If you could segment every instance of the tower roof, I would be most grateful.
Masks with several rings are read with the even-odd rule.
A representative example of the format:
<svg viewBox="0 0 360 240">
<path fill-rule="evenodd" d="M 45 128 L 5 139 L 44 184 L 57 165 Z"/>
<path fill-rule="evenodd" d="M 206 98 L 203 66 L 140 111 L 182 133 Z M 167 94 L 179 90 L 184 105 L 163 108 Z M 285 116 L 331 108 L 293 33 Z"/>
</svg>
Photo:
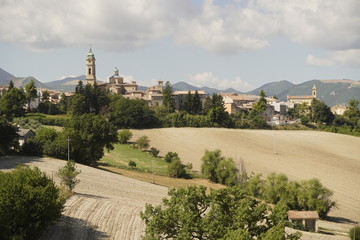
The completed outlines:
<svg viewBox="0 0 360 240">
<path fill-rule="evenodd" d="M 87 55 L 89 57 L 94 57 L 94 53 L 92 51 L 91 46 Z"/>
<path fill-rule="evenodd" d="M 312 89 L 316 89 L 315 83 L 312 88 Z"/>
</svg>

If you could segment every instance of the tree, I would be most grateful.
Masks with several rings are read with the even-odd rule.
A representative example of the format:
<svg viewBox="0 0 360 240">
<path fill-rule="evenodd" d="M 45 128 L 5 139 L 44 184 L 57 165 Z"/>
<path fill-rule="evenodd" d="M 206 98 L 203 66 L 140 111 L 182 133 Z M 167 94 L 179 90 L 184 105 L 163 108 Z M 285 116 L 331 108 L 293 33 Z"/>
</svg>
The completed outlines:
<svg viewBox="0 0 360 240">
<path fill-rule="evenodd" d="M 238 171 L 232 158 L 228 158 L 221 161 L 220 161 L 215 171 L 216 171 L 216 175 L 219 183 L 229 186 L 233 186 L 237 184 L 238 184 Z"/>
<path fill-rule="evenodd" d="M 9 84 L 8 91 L 12 89 L 13 87 L 14 89 L 14 84 L 12 80 L 10 80 Z"/>
<path fill-rule="evenodd" d="M 334 115 L 331 111 L 329 107 L 324 103 L 314 98 L 311 103 L 310 110 L 310 117 L 311 121 L 316 123 L 319 122 L 327 124 L 330 124 L 334 119 Z"/>
<path fill-rule="evenodd" d="M 17 139 L 19 135 L 18 135 L 17 131 L 18 131 L 17 127 L 9 123 L 7 119 L 1 116 L 0 117 L 0 134 L 1 132 L 0 139 L 0 156 L 3 155 L 5 155 L 9 151 L 12 146 L 16 146 L 18 144 Z"/>
<path fill-rule="evenodd" d="M 222 96 L 217 94 L 214 94 L 212 97 L 211 107 L 208 112 L 208 114 L 210 117 L 211 121 L 220 125 L 221 126 L 228 126 L 229 115 L 226 111 Z"/>
<path fill-rule="evenodd" d="M 187 95 L 186 96 L 184 104 L 183 110 L 190 114 L 194 113 L 193 112 L 193 104 L 194 106 L 193 98 L 191 94 L 191 91 L 189 90 Z"/>
<path fill-rule="evenodd" d="M 195 96 L 194 94 L 193 98 L 192 113 L 198 115 L 196 114 L 201 114 L 202 110 L 202 103 L 200 98 L 200 94 L 199 96 L 197 89 L 195 92 Z"/>
<path fill-rule="evenodd" d="M 150 140 L 147 136 L 143 135 L 145 136 L 141 136 L 136 140 L 136 144 L 141 150 L 145 150 L 149 148 L 150 144 Z"/>
<path fill-rule="evenodd" d="M 147 204 L 144 212 L 141 212 L 141 217 L 146 224 L 145 235 L 144 239 L 203 239 L 213 240 L 218 239 L 243 239 L 247 240 L 260 239 L 290 239 L 285 233 L 285 222 L 284 218 L 280 218 L 281 220 L 274 222 L 269 219 L 273 212 L 278 210 L 273 209 L 251 197 L 242 189 L 238 187 L 234 187 L 216 190 L 212 190 L 208 196 L 206 193 L 206 188 L 202 186 L 198 187 L 192 186 L 187 188 L 174 189 L 170 189 L 168 193 L 170 199 L 163 199 L 162 206 L 154 206 Z M 300 237 L 295 237 L 291 239 L 298 239 Z"/>
<path fill-rule="evenodd" d="M 256 113 L 260 115 L 261 114 L 265 111 L 267 104 L 266 95 L 264 91 L 265 90 L 261 90 L 259 96 L 260 94 L 260 96 L 259 100 L 255 103 L 253 109 Z"/>
<path fill-rule="evenodd" d="M 201 173 L 203 174 L 204 178 L 206 178 L 213 182 L 219 182 L 218 177 L 216 171 L 219 164 L 224 158 L 225 157 L 221 156 L 221 150 L 217 149 L 213 151 L 211 151 L 205 150 L 205 153 L 203 157 L 201 158 L 202 162 L 201 169 Z"/>
<path fill-rule="evenodd" d="M 104 155 L 104 148 L 111 150 L 113 149 L 113 144 L 118 142 L 118 137 L 116 129 L 109 121 L 102 116 L 92 114 L 84 114 L 84 115 L 72 117 L 66 124 L 62 135 L 65 144 L 66 142 L 65 138 L 68 136 L 71 140 L 70 149 L 71 153 L 70 155 L 72 159 L 79 163 L 95 166 L 97 161 Z"/>
<path fill-rule="evenodd" d="M 43 92 L 42 93 L 42 101 L 46 102 L 47 101 L 49 100 L 50 96 L 49 92 L 46 90 Z"/>
<path fill-rule="evenodd" d="M 131 131 L 127 129 L 125 129 L 119 132 L 119 142 L 120 144 L 124 144 L 128 142 L 131 138 L 133 135 Z"/>
<path fill-rule="evenodd" d="M 4 115 L 6 118 L 11 119 L 15 117 L 19 117 L 23 116 L 25 112 L 23 107 L 26 101 L 24 92 L 23 91 L 18 89 L 19 88 L 13 88 L 7 92 L 4 96 L 0 98 L 0 115 Z"/>
<path fill-rule="evenodd" d="M 31 109 L 31 101 L 33 101 L 36 97 L 37 99 L 37 89 L 35 83 L 33 79 L 31 79 L 29 83 L 25 85 L 25 95 L 28 105 L 28 110 L 30 113 Z"/>
<path fill-rule="evenodd" d="M 72 191 L 75 187 L 80 181 L 80 180 L 76 178 L 79 173 L 80 175 L 81 171 L 77 171 L 75 164 L 75 162 L 71 160 L 69 160 L 64 167 L 58 169 L 57 175 L 60 179 L 61 180 L 61 184 L 65 186 L 69 191 Z"/>
<path fill-rule="evenodd" d="M 13 171 L 4 173 L 0 171 L 0 239 L 6 240 L 15 239 L 38 239 L 41 235 L 52 223 L 60 218 L 65 201 L 60 195 L 60 191 L 52 179 L 47 176 L 37 168 L 31 168 L 23 165 L 18 167 Z"/>
<path fill-rule="evenodd" d="M 175 100 L 173 94 L 173 89 L 169 81 L 167 81 L 165 85 L 165 87 L 163 91 L 163 106 L 164 106 L 167 113 L 171 113 L 175 112 Z"/>
<path fill-rule="evenodd" d="M 86 109 L 86 105 L 85 98 L 83 95 L 79 94 L 76 94 L 71 97 L 70 102 L 68 109 L 69 114 L 73 116 L 79 116 L 84 114 L 87 112 Z"/>
<path fill-rule="evenodd" d="M 178 153 L 174 152 L 169 152 L 165 155 L 164 160 L 169 163 L 173 161 L 173 160 L 180 159 L 178 155 Z"/>
<path fill-rule="evenodd" d="M 78 81 L 78 84 L 75 88 L 75 93 L 78 94 L 84 94 L 84 86 L 82 81 L 80 81 L 82 80 Z"/>
<path fill-rule="evenodd" d="M 189 174 L 187 174 L 186 170 L 186 166 L 183 164 L 181 162 L 179 158 L 175 159 L 168 165 L 169 176 L 175 178 L 190 178 Z"/>
<path fill-rule="evenodd" d="M 67 113 L 69 98 L 63 93 L 62 93 L 60 97 L 59 105 L 59 109 L 61 113 Z"/>
<path fill-rule="evenodd" d="M 151 147 L 150 150 L 151 155 L 155 157 L 157 157 L 160 152 L 160 150 L 154 147 Z"/>
</svg>

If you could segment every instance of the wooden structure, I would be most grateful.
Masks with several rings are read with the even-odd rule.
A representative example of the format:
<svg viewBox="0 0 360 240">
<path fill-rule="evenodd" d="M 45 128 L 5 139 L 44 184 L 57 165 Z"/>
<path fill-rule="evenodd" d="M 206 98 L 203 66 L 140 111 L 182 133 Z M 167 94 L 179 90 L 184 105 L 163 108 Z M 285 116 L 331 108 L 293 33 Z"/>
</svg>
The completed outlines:
<svg viewBox="0 0 360 240">
<path fill-rule="evenodd" d="M 315 211 L 294 211 L 290 210 L 287 214 L 290 222 L 295 222 L 300 223 L 304 225 L 306 231 L 312 231 L 317 232 L 318 230 L 317 221 L 319 218 L 319 216 L 317 212 Z"/>
</svg>

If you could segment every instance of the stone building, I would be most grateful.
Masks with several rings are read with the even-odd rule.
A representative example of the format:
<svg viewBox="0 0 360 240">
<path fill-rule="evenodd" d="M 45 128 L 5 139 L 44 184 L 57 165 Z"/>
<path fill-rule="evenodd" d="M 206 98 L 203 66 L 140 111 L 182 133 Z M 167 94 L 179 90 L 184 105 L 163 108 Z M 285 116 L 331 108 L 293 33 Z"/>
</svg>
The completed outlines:
<svg viewBox="0 0 360 240">
<path fill-rule="evenodd" d="M 297 211 L 289 210 L 287 214 L 290 222 L 296 222 L 302 224 L 305 228 L 306 229 L 304 230 L 317 232 L 318 230 L 317 221 L 319 218 L 319 216 L 317 212 L 315 211 Z"/>
<path fill-rule="evenodd" d="M 294 104 L 294 105 L 298 104 L 307 103 L 309 105 L 310 105 L 312 100 L 315 99 L 317 99 L 316 92 L 316 87 L 314 83 L 312 90 L 312 95 L 304 96 L 287 96 L 287 98 L 288 102 Z"/>
</svg>

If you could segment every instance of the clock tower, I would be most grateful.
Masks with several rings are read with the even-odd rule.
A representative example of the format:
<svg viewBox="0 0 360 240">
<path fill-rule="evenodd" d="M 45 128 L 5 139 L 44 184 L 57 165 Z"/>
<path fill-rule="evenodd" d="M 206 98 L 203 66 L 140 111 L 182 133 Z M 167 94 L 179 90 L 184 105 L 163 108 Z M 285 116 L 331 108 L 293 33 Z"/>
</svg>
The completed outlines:
<svg viewBox="0 0 360 240">
<path fill-rule="evenodd" d="M 91 48 L 90 46 L 90 49 L 87 55 L 86 62 L 86 83 L 89 84 L 93 85 L 96 83 L 96 79 L 95 62 L 95 58 Z"/>
</svg>

